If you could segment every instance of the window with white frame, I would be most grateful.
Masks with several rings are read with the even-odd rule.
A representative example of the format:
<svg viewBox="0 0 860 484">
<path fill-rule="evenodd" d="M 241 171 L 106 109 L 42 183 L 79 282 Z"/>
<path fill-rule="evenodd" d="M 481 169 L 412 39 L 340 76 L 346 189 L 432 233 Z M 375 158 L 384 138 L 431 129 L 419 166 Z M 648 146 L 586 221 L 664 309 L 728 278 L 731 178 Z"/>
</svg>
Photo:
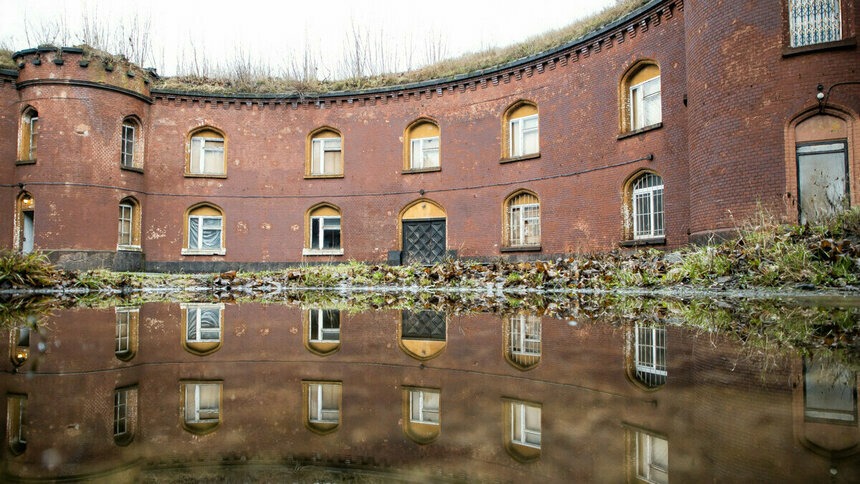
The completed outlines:
<svg viewBox="0 0 860 484">
<path fill-rule="evenodd" d="M 189 343 L 197 343 L 220 342 L 221 338 L 221 305 L 192 305 L 186 307 L 187 337 L 186 341 Z"/>
<path fill-rule="evenodd" d="M 637 431 L 635 435 L 635 470 L 637 479 L 644 482 L 655 484 L 668 484 L 668 440 L 645 432 Z"/>
<path fill-rule="evenodd" d="M 340 341 L 340 311 L 329 309 L 308 309 L 310 331 L 309 332 L 309 342 L 316 343 L 336 343 Z"/>
<path fill-rule="evenodd" d="M 661 96 L 660 75 L 630 87 L 629 97 L 630 103 L 630 123 L 632 131 L 655 125 L 661 122 L 662 118 L 661 107 Z"/>
<path fill-rule="evenodd" d="M 190 424 L 199 423 L 208 423 L 219 422 L 220 416 L 221 384 L 215 383 L 189 383 L 185 385 L 185 421 Z"/>
<path fill-rule="evenodd" d="M 200 215 L 189 215 L 188 220 L 188 249 L 205 250 L 209 249 L 214 250 L 222 249 L 222 216 Z"/>
<path fill-rule="evenodd" d="M 842 39 L 841 0 L 789 0 L 789 19 L 790 47 L 800 47 L 817 44 L 838 41 Z"/>
<path fill-rule="evenodd" d="M 522 367 L 527 367 L 533 365 L 539 360 L 541 353 L 541 321 L 540 317 L 531 315 L 518 314 L 509 317 L 508 322 L 509 334 L 507 351 L 508 355 L 512 362 Z"/>
<path fill-rule="evenodd" d="M 662 178 L 654 173 L 645 173 L 635 180 L 633 184 L 631 197 L 632 207 L 634 239 L 644 239 L 665 236 L 664 219 L 663 194 L 664 190 Z"/>
<path fill-rule="evenodd" d="M 139 309 L 135 308 L 118 308 L 116 310 L 115 354 L 118 356 L 127 356 L 132 350 L 132 326 L 133 322 L 138 316 Z"/>
<path fill-rule="evenodd" d="M 129 203 L 121 203 L 119 206 L 119 246 L 134 246 L 133 234 L 134 228 L 133 222 L 134 206 Z"/>
<path fill-rule="evenodd" d="M 38 114 L 36 110 L 32 108 L 27 108 L 22 115 L 20 131 L 19 148 L 19 159 L 24 160 L 36 160 L 36 151 L 38 139 L 39 121 Z"/>
<path fill-rule="evenodd" d="M 311 216 L 310 220 L 311 230 L 311 249 L 341 249 L 341 216 Z"/>
<path fill-rule="evenodd" d="M 128 120 L 123 122 L 122 127 L 121 163 L 121 166 L 126 167 L 134 167 L 135 149 L 135 138 L 136 124 Z"/>
<path fill-rule="evenodd" d="M 197 136 L 191 137 L 190 150 L 190 158 L 189 173 L 199 175 L 221 175 L 225 174 L 224 144 L 224 139 L 211 137 Z"/>
<path fill-rule="evenodd" d="M 516 195 L 508 200 L 508 206 L 506 211 L 507 219 L 507 245 L 511 247 L 524 246 L 536 246 L 540 245 L 540 207 L 538 198 L 534 195 L 528 192 Z"/>
<path fill-rule="evenodd" d="M 432 390 L 422 389 L 414 389 L 410 391 L 410 418 L 411 422 L 436 425 L 440 424 L 440 392 Z"/>
<path fill-rule="evenodd" d="M 422 169 L 435 168 L 439 167 L 439 136 L 411 139 L 411 160 L 410 169 Z"/>
<path fill-rule="evenodd" d="M 525 156 L 531 154 L 539 153 L 539 127 L 538 114 L 517 118 L 509 120 L 509 135 L 510 157 L 516 157 Z"/>
<path fill-rule="evenodd" d="M 312 383 L 308 385 L 308 418 L 311 423 L 335 424 L 339 423 L 340 404 L 341 392 L 341 385 L 333 383 Z"/>
<path fill-rule="evenodd" d="M 530 404 L 519 402 L 512 402 L 510 406 L 511 410 L 511 429 L 512 443 L 540 449 L 541 439 L 541 408 Z"/>
<path fill-rule="evenodd" d="M 115 390 L 114 407 L 114 438 L 126 435 L 130 431 L 128 407 L 128 389 Z"/>
<path fill-rule="evenodd" d="M 327 138 L 316 138 L 312 139 L 311 152 L 311 161 L 310 174 L 322 176 L 329 175 L 342 175 L 342 140 L 338 137 L 329 137 Z"/>
<path fill-rule="evenodd" d="M 645 325 L 637 323 L 634 329 L 634 355 L 635 375 L 636 379 L 648 387 L 653 388 L 666 383 L 667 378 L 666 355 L 666 327 Z"/>
</svg>

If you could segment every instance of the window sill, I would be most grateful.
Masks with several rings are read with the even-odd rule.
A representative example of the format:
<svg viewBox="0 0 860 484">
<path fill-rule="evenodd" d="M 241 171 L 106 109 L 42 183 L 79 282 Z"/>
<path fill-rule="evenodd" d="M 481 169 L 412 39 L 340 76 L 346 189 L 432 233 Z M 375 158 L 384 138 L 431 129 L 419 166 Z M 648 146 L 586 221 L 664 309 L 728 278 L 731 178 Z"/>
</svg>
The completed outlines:
<svg viewBox="0 0 860 484">
<path fill-rule="evenodd" d="M 142 252 L 142 250 L 141 246 L 117 245 L 117 251 L 138 252 Z"/>
<path fill-rule="evenodd" d="M 499 163 L 504 164 L 540 158 L 541 156 L 541 152 L 534 153 L 515 157 L 500 158 Z"/>
<path fill-rule="evenodd" d="M 194 249 L 183 248 L 181 251 L 181 255 L 226 255 L 226 248 L 216 249 Z"/>
<path fill-rule="evenodd" d="M 617 140 L 621 140 L 627 138 L 633 137 L 646 132 L 652 131 L 663 127 L 663 123 L 661 122 L 655 124 L 624 133 L 622 133 L 617 136 Z"/>
<path fill-rule="evenodd" d="M 132 167 L 120 165 L 121 170 L 129 171 L 138 173 L 142 174 L 145 172 L 142 168 L 131 166 Z"/>
<path fill-rule="evenodd" d="M 184 177 L 189 178 L 207 178 L 224 179 L 228 178 L 226 174 L 203 174 L 185 173 Z"/>
<path fill-rule="evenodd" d="M 310 174 L 312 175 L 304 175 L 304 179 L 320 179 L 339 178 L 343 178 L 344 176 L 343 174 L 323 175 L 314 175 Z"/>
<path fill-rule="evenodd" d="M 540 245 L 533 245 L 531 246 L 515 246 L 501 247 L 499 251 L 503 253 L 512 252 L 540 252 L 542 248 Z"/>
<path fill-rule="evenodd" d="M 424 173 L 437 172 L 441 171 L 441 167 L 433 167 L 433 168 L 411 169 L 404 169 L 401 174 L 417 174 Z"/>
<path fill-rule="evenodd" d="M 340 256 L 344 255 L 344 249 L 312 249 L 304 248 L 302 254 L 304 256 Z"/>
<path fill-rule="evenodd" d="M 25 160 L 17 160 L 15 163 L 16 166 L 37 164 L 36 163 L 37 159 L 29 159 Z"/>
<path fill-rule="evenodd" d="M 647 246 L 666 245 L 666 240 L 665 235 L 664 237 L 659 237 L 638 239 L 628 240 L 619 242 L 619 247 L 634 247 Z"/>
<path fill-rule="evenodd" d="M 851 38 L 838 41 L 815 44 L 799 47 L 792 47 L 784 48 L 782 55 L 782 58 L 811 53 L 831 50 L 852 49 L 856 48 L 857 44 L 856 38 Z"/>
</svg>

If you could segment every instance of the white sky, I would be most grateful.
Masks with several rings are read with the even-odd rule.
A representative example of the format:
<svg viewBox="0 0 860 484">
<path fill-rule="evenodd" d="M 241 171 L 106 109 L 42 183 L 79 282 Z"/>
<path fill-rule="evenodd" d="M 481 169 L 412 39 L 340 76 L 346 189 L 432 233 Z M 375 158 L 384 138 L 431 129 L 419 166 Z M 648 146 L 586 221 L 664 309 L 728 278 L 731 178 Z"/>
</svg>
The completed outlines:
<svg viewBox="0 0 860 484">
<path fill-rule="evenodd" d="M 411 67 L 419 67 L 427 58 L 426 42 L 430 39 L 444 39 L 446 57 L 522 41 L 532 35 L 561 27 L 613 4 L 616 0 L 454 1 L 408 2 L 355 0 L 351 1 L 335 0 L 311 2 L 241 0 L 184 1 L 180 0 L 110 1 L 86 0 L 0 0 L 0 45 L 16 50 L 36 46 L 28 44 L 24 19 L 28 27 L 31 44 L 39 41 L 38 34 L 64 22 L 69 45 L 78 44 L 84 11 L 96 18 L 99 27 L 110 31 L 118 41 L 117 25 L 131 25 L 132 16 L 151 20 L 152 54 L 147 66 L 154 65 L 162 75 L 172 75 L 192 58 L 191 41 L 197 47 L 199 59 L 203 49 L 211 67 L 224 60 L 234 58 L 239 48 L 257 64 L 271 66 L 273 75 L 283 74 L 297 55 L 309 49 L 319 61 L 319 77 L 337 77 L 343 70 L 344 49 L 353 23 L 377 42 L 380 38 L 388 58 L 398 57 L 392 67 L 402 71 L 410 65 L 407 52 L 413 52 Z"/>
</svg>

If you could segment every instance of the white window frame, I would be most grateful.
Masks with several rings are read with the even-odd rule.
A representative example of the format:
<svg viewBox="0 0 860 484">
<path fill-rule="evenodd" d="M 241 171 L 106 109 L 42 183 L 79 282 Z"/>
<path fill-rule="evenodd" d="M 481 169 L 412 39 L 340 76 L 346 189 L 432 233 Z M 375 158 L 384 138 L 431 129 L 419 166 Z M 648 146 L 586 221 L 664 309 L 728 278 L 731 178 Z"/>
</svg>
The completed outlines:
<svg viewBox="0 0 860 484">
<path fill-rule="evenodd" d="M 227 252 L 224 246 L 224 235 L 223 216 L 203 215 L 188 215 L 186 230 L 188 234 L 188 247 L 181 250 L 182 255 L 223 255 Z M 220 248 L 203 248 L 203 219 L 218 219 L 220 222 Z M 191 220 L 194 218 L 198 219 L 198 231 L 196 247 L 191 247 L 191 230 L 190 232 Z M 215 230 L 210 228 L 209 230 Z"/>
<path fill-rule="evenodd" d="M 631 131 L 647 128 L 658 124 L 662 122 L 662 95 L 661 76 L 659 75 L 629 87 L 629 111 L 631 127 Z M 644 107 L 646 102 L 656 102 L 659 108 L 659 112 L 658 119 L 646 125 L 645 114 L 645 109 Z M 653 93 L 646 96 L 643 95 L 645 85 L 654 82 L 658 84 L 657 90 Z M 638 110 L 634 109 L 634 106 L 639 106 Z"/>
<path fill-rule="evenodd" d="M 652 469 L 663 473 L 668 477 L 669 469 L 660 467 L 653 462 L 651 448 L 653 439 L 667 440 L 653 435 L 646 432 L 637 431 L 634 438 L 636 461 L 635 463 L 636 467 L 635 471 L 637 479 L 654 484 L 659 484 L 659 482 L 653 479 L 651 473 Z M 640 436 L 645 436 L 645 445 L 640 446 Z M 646 470 L 647 475 L 639 474 L 642 467 Z"/>
<path fill-rule="evenodd" d="M 325 233 L 327 230 L 332 231 L 337 230 L 341 234 L 342 239 L 342 233 L 341 216 L 333 216 L 311 216 L 310 221 L 312 231 L 314 219 L 319 220 L 317 238 L 319 246 L 315 247 L 311 246 L 311 249 L 320 250 L 340 250 L 341 247 L 329 249 L 325 249 L 322 247 Z M 338 219 L 338 228 L 330 227 L 326 228 L 325 221 L 331 219 Z M 311 234 L 311 245 L 313 242 L 313 234 Z"/>
<path fill-rule="evenodd" d="M 336 330 L 332 328 L 324 328 L 323 322 L 324 320 L 324 315 L 328 310 L 324 309 L 314 308 L 312 309 L 308 309 L 309 335 L 309 342 L 314 343 L 340 343 L 340 318 L 338 318 L 338 326 Z M 314 315 L 316 315 L 317 321 L 317 330 L 316 334 L 311 333 Z M 324 339 L 323 334 L 337 334 L 337 339 Z"/>
<path fill-rule="evenodd" d="M 132 313 L 139 314 L 139 308 L 126 308 L 118 307 L 115 309 L 116 315 L 115 348 L 115 355 L 127 355 L 132 351 L 131 346 Z M 123 326 L 125 329 L 125 334 L 123 337 L 121 329 Z M 124 350 L 122 347 L 124 341 Z"/>
<path fill-rule="evenodd" d="M 191 148 L 193 145 L 194 141 L 200 141 L 200 150 L 198 155 L 199 157 L 200 171 L 198 172 L 193 171 L 191 158 L 189 158 L 189 173 L 194 175 L 215 176 L 221 176 L 225 174 L 226 170 L 225 149 L 225 140 L 222 138 L 196 136 L 191 138 Z M 207 173 L 206 168 L 206 159 L 205 155 L 207 151 L 212 152 L 221 152 L 221 165 L 218 172 Z M 206 148 L 207 142 L 220 142 L 221 146 L 217 148 Z"/>
<path fill-rule="evenodd" d="M 839 41 L 843 39 L 842 25 L 843 19 L 841 13 L 841 0 L 789 0 L 788 14 L 789 18 L 789 25 L 790 47 L 794 48 Z M 806 36 L 821 36 L 818 40 L 811 39 L 807 41 Z M 825 41 L 823 36 L 833 36 Z M 815 13 L 811 14 L 809 9 L 814 9 Z M 805 9 L 806 15 L 802 15 Z"/>
<path fill-rule="evenodd" d="M 199 423 L 211 423 L 220 421 L 221 409 L 221 385 L 216 383 L 188 383 L 185 390 L 186 406 L 185 413 L 186 423 L 194 424 Z M 218 394 L 219 396 L 217 410 L 218 418 L 200 418 L 200 414 L 201 410 L 200 405 L 200 389 L 204 386 L 209 386 L 218 387 Z M 194 407 L 193 416 L 191 420 L 188 419 L 188 400 L 187 402 L 189 385 L 194 387 Z"/>
<path fill-rule="evenodd" d="M 128 389 L 115 390 L 114 413 L 114 437 L 120 437 L 130 433 L 129 425 L 128 406 Z"/>
<path fill-rule="evenodd" d="M 37 114 L 36 116 L 30 116 L 28 121 L 29 127 L 29 136 L 28 159 L 33 161 L 35 152 L 34 145 L 34 140 L 38 140 L 38 131 L 34 129 L 34 123 L 38 128 L 38 120 L 39 118 Z"/>
<path fill-rule="evenodd" d="M 312 150 L 310 163 L 311 165 L 311 176 L 342 175 L 343 155 L 342 145 L 343 147 L 342 137 L 332 137 L 328 138 L 312 138 Z M 339 172 L 329 173 L 325 172 L 325 152 L 339 152 L 341 157 L 340 163 L 341 165 L 341 171 Z M 319 162 L 318 166 L 319 172 L 313 172 L 313 155 L 316 150 Z M 326 149 L 326 144 L 337 140 L 338 144 L 338 150 Z"/>
<path fill-rule="evenodd" d="M 508 211 L 509 226 L 508 229 L 508 243 L 510 247 L 518 247 L 539 246 L 541 237 L 540 222 L 540 202 L 536 203 L 527 203 L 509 204 Z M 525 242 L 526 236 L 525 229 L 526 225 L 526 221 L 535 221 L 538 228 L 537 232 L 538 242 L 529 244 Z M 520 211 L 519 224 L 517 232 L 519 235 L 519 241 L 514 241 L 514 211 Z M 537 217 L 531 217 L 527 218 L 523 216 L 527 209 L 536 208 L 538 213 Z"/>
<path fill-rule="evenodd" d="M 119 220 L 118 249 L 130 248 L 135 249 L 139 249 L 140 245 L 134 243 L 133 234 L 134 236 L 134 214 L 135 204 L 127 203 L 120 203 L 119 206 L 121 210 L 128 209 L 129 215 L 127 219 L 120 213 Z M 123 229 L 123 221 L 127 221 L 129 226 L 128 239 L 129 243 L 127 244 L 122 243 L 124 234 Z"/>
<path fill-rule="evenodd" d="M 535 154 L 540 152 L 539 118 L 537 114 L 511 119 L 509 122 L 509 155 L 513 158 Z M 524 152 L 524 145 L 523 140 L 527 131 L 530 132 L 534 131 L 537 132 L 537 144 L 536 151 L 528 153 Z M 525 131 L 522 127 L 525 120 L 538 119 L 538 125 Z M 515 152 L 515 146 L 519 148 L 519 152 Z"/>
<path fill-rule="evenodd" d="M 658 376 L 665 380 L 667 376 L 666 353 L 666 329 L 662 326 L 646 326 L 636 322 L 634 329 L 634 363 L 636 372 L 640 372 Z M 640 341 L 640 331 L 643 330 L 651 333 L 651 345 Z M 649 362 L 640 360 L 640 349 L 645 349 L 650 355 L 651 361 Z M 663 356 L 662 361 L 659 357 L 660 348 L 663 352 Z M 662 346 L 658 343 L 662 342 Z"/>
<path fill-rule="evenodd" d="M 644 188 L 634 188 L 632 191 L 631 199 L 633 223 L 633 232 L 635 240 L 661 237 L 665 237 L 665 210 L 664 185 L 660 176 L 661 184 Z M 637 196 L 647 196 L 649 209 L 648 210 L 648 216 L 650 220 L 650 230 L 644 233 L 640 228 L 639 216 L 645 214 L 640 214 L 637 201 Z M 663 210 L 657 214 L 655 210 L 655 205 L 656 191 L 661 198 L 661 206 Z M 658 218 L 660 221 L 660 230 L 657 230 L 657 224 Z M 640 178 L 634 179 L 634 187 Z M 643 174 L 640 177 L 648 176 L 649 174 Z M 657 176 L 656 174 L 649 175 Z"/>
<path fill-rule="evenodd" d="M 414 389 L 409 392 L 410 401 L 409 402 L 409 412 L 410 422 L 423 424 L 436 425 L 440 425 L 441 419 L 441 392 L 433 390 Z M 438 422 L 434 422 L 430 420 L 425 420 L 424 409 L 424 393 L 431 394 L 437 394 L 439 402 L 439 407 L 432 411 L 436 411 Z M 413 418 L 413 404 L 416 398 L 418 399 L 418 419 Z"/>
<path fill-rule="evenodd" d="M 134 160 L 136 139 L 135 138 L 135 125 L 128 121 L 124 121 L 122 125 L 122 147 L 121 166 L 126 167 L 134 167 Z M 130 130 L 130 138 L 128 132 Z"/>
<path fill-rule="evenodd" d="M 440 136 L 431 136 L 433 137 L 413 138 L 410 142 L 410 168 L 415 170 L 437 168 L 440 166 Z M 424 166 L 425 151 L 436 151 L 436 165 Z M 426 145 L 434 139 L 437 143 L 436 148 L 427 148 Z"/>
<path fill-rule="evenodd" d="M 541 338 L 540 329 L 542 325 L 539 318 L 537 322 L 539 329 L 536 339 L 528 337 L 526 329 L 529 324 L 529 318 L 523 314 L 519 314 L 510 317 L 511 331 L 509 342 L 511 355 L 534 356 L 541 357 Z M 529 342 L 533 348 L 536 344 L 537 348 L 532 350 L 529 346 Z M 521 349 L 517 350 L 518 346 Z"/>
<path fill-rule="evenodd" d="M 540 444 L 527 443 L 526 434 L 537 435 L 541 440 L 541 429 L 528 429 L 526 426 L 526 407 L 537 408 L 541 413 L 541 419 L 542 417 L 541 407 L 521 402 L 511 402 L 511 440 L 513 444 L 539 449 L 541 448 Z M 521 440 L 516 440 L 516 434 L 515 430 L 516 426 L 516 414 L 519 412 L 520 422 L 519 432 L 520 431 Z"/>
<path fill-rule="evenodd" d="M 186 330 L 185 335 L 186 343 L 213 343 L 220 342 L 222 338 L 223 323 L 222 318 L 222 313 L 223 305 L 196 304 L 185 306 L 186 314 Z M 218 326 L 217 331 L 218 335 L 218 339 L 203 339 L 200 324 L 202 310 L 213 310 L 217 313 L 218 321 Z M 192 313 L 194 314 L 197 322 L 195 338 L 189 340 L 187 328 L 190 323 Z M 207 327 L 206 331 L 211 332 L 216 330 Z"/>
<path fill-rule="evenodd" d="M 323 409 L 323 387 L 326 386 L 336 387 L 340 386 L 336 384 L 318 383 L 310 383 L 308 386 L 309 391 L 308 392 L 309 399 L 308 406 L 308 418 L 310 423 L 340 424 L 340 400 L 338 400 L 338 407 L 335 409 Z M 337 411 L 337 418 L 334 420 L 323 418 L 323 412 L 332 412 Z M 317 415 L 311 415 L 310 411 L 313 407 L 311 404 L 311 399 L 316 399 L 317 405 Z"/>
</svg>

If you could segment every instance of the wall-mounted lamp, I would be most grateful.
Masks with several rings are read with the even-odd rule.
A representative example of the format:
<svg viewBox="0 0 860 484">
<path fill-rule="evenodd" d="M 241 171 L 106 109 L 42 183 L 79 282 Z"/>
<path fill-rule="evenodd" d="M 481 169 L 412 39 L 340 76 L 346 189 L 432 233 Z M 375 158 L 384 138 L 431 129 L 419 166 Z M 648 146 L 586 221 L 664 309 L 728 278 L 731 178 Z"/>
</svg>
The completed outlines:
<svg viewBox="0 0 860 484">
<path fill-rule="evenodd" d="M 823 113 L 830 95 L 831 90 L 837 86 L 848 85 L 855 85 L 860 84 L 860 81 L 844 81 L 832 84 L 826 91 L 826 95 L 824 92 L 824 87 L 822 84 L 818 84 L 817 88 L 818 92 L 816 96 L 819 103 L 819 112 Z"/>
</svg>

